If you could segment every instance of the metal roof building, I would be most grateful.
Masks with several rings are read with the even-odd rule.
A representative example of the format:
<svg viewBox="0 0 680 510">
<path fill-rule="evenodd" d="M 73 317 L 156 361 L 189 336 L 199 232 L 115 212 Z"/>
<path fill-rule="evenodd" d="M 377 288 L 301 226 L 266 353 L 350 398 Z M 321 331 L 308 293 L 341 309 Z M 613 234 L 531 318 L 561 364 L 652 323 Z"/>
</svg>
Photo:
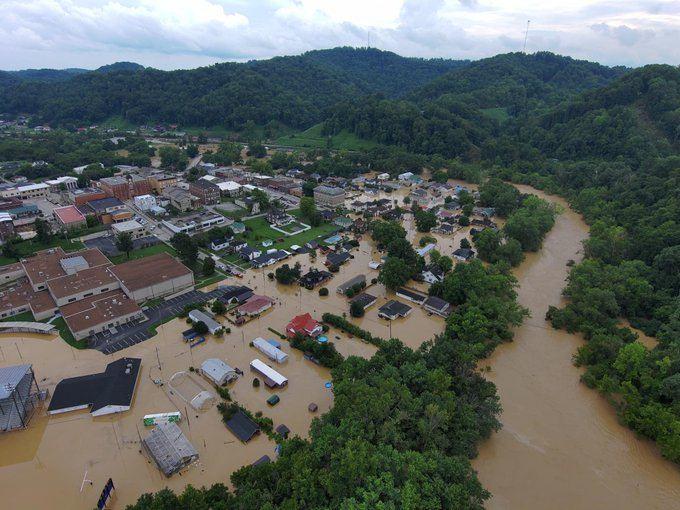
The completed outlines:
<svg viewBox="0 0 680 510">
<path fill-rule="evenodd" d="M 174 422 L 157 425 L 143 441 L 144 447 L 156 463 L 160 470 L 168 477 L 179 471 L 199 458 L 199 454 L 180 429 Z"/>
<path fill-rule="evenodd" d="M 35 409 L 46 396 L 39 391 L 31 365 L 25 364 L 0 368 L 0 431 L 4 432 L 26 427 Z"/>
</svg>

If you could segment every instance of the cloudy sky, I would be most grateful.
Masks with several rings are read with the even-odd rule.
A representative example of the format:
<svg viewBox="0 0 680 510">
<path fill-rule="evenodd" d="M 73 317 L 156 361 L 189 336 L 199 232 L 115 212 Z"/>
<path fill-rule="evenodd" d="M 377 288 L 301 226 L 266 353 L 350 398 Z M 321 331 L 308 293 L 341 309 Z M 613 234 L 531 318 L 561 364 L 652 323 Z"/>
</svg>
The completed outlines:
<svg viewBox="0 0 680 510">
<path fill-rule="evenodd" d="M 0 0 L 0 69 L 85 67 L 92 68 L 117 61 L 127 60 L 163 69 L 188 68 L 222 61 L 258 59 L 344 45 L 365 46 L 370 33 L 370 46 L 409 56 L 475 59 L 522 49 L 527 19 L 532 20 L 527 45 L 527 52 L 546 50 L 609 64 L 638 65 L 656 62 L 680 64 L 680 0 L 261 0 Z"/>
</svg>

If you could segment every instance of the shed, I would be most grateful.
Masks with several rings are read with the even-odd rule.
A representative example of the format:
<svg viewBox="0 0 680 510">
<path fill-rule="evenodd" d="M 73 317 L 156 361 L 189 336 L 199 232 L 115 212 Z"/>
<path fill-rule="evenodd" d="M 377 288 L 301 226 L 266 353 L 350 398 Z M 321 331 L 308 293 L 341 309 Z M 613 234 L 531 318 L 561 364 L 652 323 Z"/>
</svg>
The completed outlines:
<svg viewBox="0 0 680 510">
<path fill-rule="evenodd" d="M 284 439 L 288 437 L 290 430 L 285 424 L 280 424 L 280 425 L 276 427 L 275 431 L 284 438 Z"/>
<path fill-rule="evenodd" d="M 220 324 L 207 314 L 199 310 L 191 310 L 188 315 L 194 323 L 199 322 L 199 321 L 205 323 L 210 333 L 214 334 L 223 327 Z"/>
<path fill-rule="evenodd" d="M 214 358 L 208 358 L 201 365 L 201 371 L 202 375 L 215 384 L 221 386 L 233 380 L 237 379 L 238 376 L 235 370 L 220 359 Z"/>
<path fill-rule="evenodd" d="M 199 454 L 180 429 L 174 422 L 158 424 L 143 441 L 144 447 L 156 463 L 161 471 L 168 477 L 179 471 L 199 458 Z"/>
<path fill-rule="evenodd" d="M 257 349 L 263 353 L 270 359 L 279 363 L 281 363 L 287 360 L 288 356 L 287 354 L 261 337 L 257 337 L 253 342 L 253 346 Z"/>
<path fill-rule="evenodd" d="M 240 440 L 243 442 L 248 442 L 254 436 L 260 432 L 259 426 L 247 415 L 239 408 L 226 423 L 227 428 Z"/>
<path fill-rule="evenodd" d="M 282 387 L 288 384 L 287 378 L 270 367 L 260 360 L 258 359 L 253 359 L 250 364 L 251 370 L 259 374 L 263 377 L 265 384 L 270 387 Z"/>
</svg>

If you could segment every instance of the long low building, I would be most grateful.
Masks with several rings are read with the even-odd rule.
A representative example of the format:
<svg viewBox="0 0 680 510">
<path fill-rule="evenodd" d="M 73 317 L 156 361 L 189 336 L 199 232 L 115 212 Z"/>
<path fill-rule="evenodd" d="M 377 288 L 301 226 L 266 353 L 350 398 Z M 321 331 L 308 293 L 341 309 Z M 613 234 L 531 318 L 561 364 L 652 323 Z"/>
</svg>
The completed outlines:
<svg viewBox="0 0 680 510">
<path fill-rule="evenodd" d="M 76 302 L 61 306 L 60 310 L 66 323 L 77 341 L 111 329 L 135 320 L 145 320 L 145 316 L 136 302 L 119 289 L 89 297 Z"/>
<path fill-rule="evenodd" d="M 104 372 L 65 379 L 59 382 L 56 386 L 47 411 L 51 415 L 82 409 L 90 409 L 91 416 L 100 416 L 127 411 L 131 407 L 135 392 L 142 359 L 136 358 L 122 358 L 108 364 Z"/>
<path fill-rule="evenodd" d="M 194 279 L 193 272 L 176 259 L 167 253 L 161 253 L 114 266 L 110 270 L 120 282 L 122 289 L 138 303 L 148 299 L 162 297 L 182 291 L 194 285 Z"/>
</svg>

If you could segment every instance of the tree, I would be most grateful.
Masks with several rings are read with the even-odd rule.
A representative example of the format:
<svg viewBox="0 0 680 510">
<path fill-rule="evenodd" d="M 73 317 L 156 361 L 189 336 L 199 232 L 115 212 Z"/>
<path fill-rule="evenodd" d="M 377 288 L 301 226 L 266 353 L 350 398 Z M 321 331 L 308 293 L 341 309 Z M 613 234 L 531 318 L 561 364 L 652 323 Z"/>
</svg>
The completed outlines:
<svg viewBox="0 0 680 510">
<path fill-rule="evenodd" d="M 209 330 L 208 326 L 202 321 L 198 321 L 194 323 L 193 322 L 192 328 L 196 333 L 200 335 L 206 334 L 210 331 Z"/>
<path fill-rule="evenodd" d="M 218 299 L 216 299 L 213 303 L 211 307 L 211 311 L 215 314 L 218 315 L 223 315 L 226 311 L 226 306 Z"/>
<path fill-rule="evenodd" d="M 469 240 L 466 238 L 462 238 L 460 242 L 460 248 L 463 249 L 470 249 L 471 247 Z"/>
<path fill-rule="evenodd" d="M 116 247 L 121 253 L 125 253 L 127 258 L 129 259 L 130 253 L 134 248 L 134 244 L 131 233 L 127 232 L 124 232 L 119 234 L 116 238 Z"/>
<path fill-rule="evenodd" d="M 258 188 L 252 191 L 250 196 L 254 200 L 259 204 L 260 212 L 268 209 L 270 205 L 270 201 L 269 197 L 266 192 Z"/>
<path fill-rule="evenodd" d="M 301 216 L 309 221 L 313 219 L 316 215 L 317 211 L 314 199 L 310 197 L 305 196 L 300 199 L 299 207 Z"/>
<path fill-rule="evenodd" d="M 406 235 L 406 231 L 399 223 L 392 221 L 377 220 L 377 221 L 372 222 L 371 227 L 372 238 L 377 242 L 379 246 L 385 246 L 391 242 L 392 240 L 400 238 L 405 239 Z"/>
<path fill-rule="evenodd" d="M 193 158 L 199 155 L 199 149 L 197 145 L 193 144 L 189 144 L 186 148 L 186 154 L 189 158 Z"/>
<path fill-rule="evenodd" d="M 480 194 L 480 205 L 487 207 L 493 207 L 496 214 L 502 217 L 506 217 L 519 207 L 520 199 L 520 192 L 513 186 L 504 182 L 498 178 L 491 178 L 480 186 L 479 190 Z"/>
<path fill-rule="evenodd" d="M 170 241 L 174 249 L 177 251 L 180 258 L 185 265 L 193 268 L 196 264 L 198 256 L 198 247 L 195 241 L 188 234 L 182 233 L 177 233 L 172 237 Z"/>
<path fill-rule="evenodd" d="M 312 180 L 308 180 L 303 183 L 302 188 L 303 195 L 307 197 L 313 197 L 314 193 L 314 189 L 316 188 L 318 184 L 317 182 Z"/>
<path fill-rule="evenodd" d="M 35 228 L 38 240 L 41 244 L 45 245 L 49 244 L 52 238 L 51 228 L 47 222 L 41 218 L 37 218 L 35 222 Z"/>
<path fill-rule="evenodd" d="M 264 158 L 267 154 L 266 148 L 263 144 L 259 143 L 254 143 L 249 146 L 248 155 L 255 158 Z"/>
<path fill-rule="evenodd" d="M 284 264 L 275 270 L 275 276 L 276 279 L 280 284 L 289 285 L 293 283 L 298 280 L 301 274 L 301 266 L 299 262 L 292 267 L 291 268 L 288 264 Z"/>
<path fill-rule="evenodd" d="M 414 214 L 415 218 L 416 225 L 419 232 L 429 232 L 432 228 L 436 226 L 437 220 L 435 214 L 432 212 L 418 209 Z"/>
<path fill-rule="evenodd" d="M 453 262 L 451 258 L 447 256 L 442 256 L 437 260 L 436 264 L 445 274 L 451 271 L 451 270 L 453 266 Z"/>
<path fill-rule="evenodd" d="M 185 170 L 188 160 L 186 156 L 178 147 L 172 146 L 164 146 L 159 149 L 159 155 L 161 159 L 161 166 L 165 168 L 171 168 L 177 170 Z"/>
<path fill-rule="evenodd" d="M 404 285 L 411 277 L 413 273 L 412 269 L 407 264 L 403 259 L 396 257 L 388 257 L 381 269 L 377 280 L 391 290 L 395 290 Z"/>
<path fill-rule="evenodd" d="M 212 257 L 206 256 L 203 260 L 202 271 L 203 275 L 208 276 L 209 276 L 215 273 L 215 269 L 216 265 L 215 262 Z"/>
<path fill-rule="evenodd" d="M 356 318 L 363 317 L 364 313 L 365 313 L 364 308 L 359 302 L 355 301 L 351 303 L 350 308 L 350 314 L 351 316 Z"/>
<path fill-rule="evenodd" d="M 470 223 L 469 217 L 465 215 L 464 215 L 460 217 L 458 221 L 459 221 L 459 225 L 464 226 L 468 226 Z"/>
</svg>

